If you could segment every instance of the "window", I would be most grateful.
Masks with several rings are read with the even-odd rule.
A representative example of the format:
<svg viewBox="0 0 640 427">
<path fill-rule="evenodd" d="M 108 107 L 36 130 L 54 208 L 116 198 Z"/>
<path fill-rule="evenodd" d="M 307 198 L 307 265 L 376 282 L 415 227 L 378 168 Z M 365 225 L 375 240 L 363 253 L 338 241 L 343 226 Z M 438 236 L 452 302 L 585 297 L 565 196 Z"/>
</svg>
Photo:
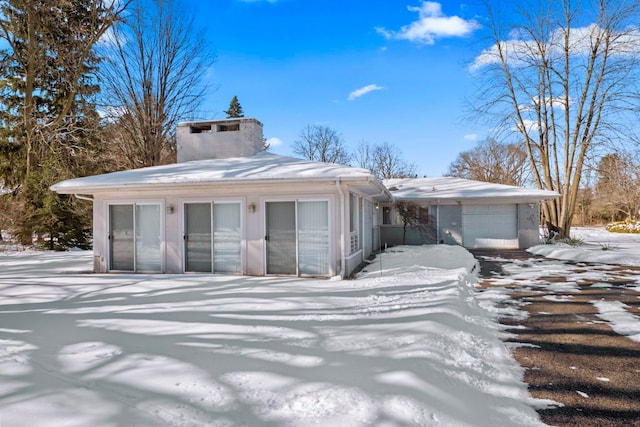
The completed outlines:
<svg viewBox="0 0 640 427">
<path fill-rule="evenodd" d="M 350 253 L 353 253 L 360 249 L 360 197 L 353 193 L 350 193 L 350 205 L 349 203 L 350 211 Z"/>
<path fill-rule="evenodd" d="M 211 128 L 211 124 L 196 124 L 198 125 L 194 125 L 190 126 L 190 133 L 195 134 L 195 133 L 199 133 L 211 131 L 212 127 Z"/>
<path fill-rule="evenodd" d="M 158 272 L 162 271 L 161 238 L 161 216 L 160 204 L 114 204 L 109 206 L 109 252 L 110 270 L 121 271 L 139 271 Z"/>
<path fill-rule="evenodd" d="M 421 224 L 429 224 L 431 223 L 431 219 L 429 215 L 429 211 L 428 207 L 419 207 L 417 211 L 417 218 Z"/>
<path fill-rule="evenodd" d="M 389 225 L 392 224 L 391 218 L 391 207 L 387 206 L 384 206 L 382 209 L 383 221 L 381 222 L 385 225 Z"/>
<path fill-rule="evenodd" d="M 232 123 L 230 124 L 219 124 L 217 127 L 218 132 L 226 132 L 239 131 L 240 129 L 240 124 L 238 123 Z"/>
<path fill-rule="evenodd" d="M 186 203 L 184 208 L 185 230 L 184 238 L 185 244 L 185 272 L 218 272 L 237 273 L 241 272 L 241 246 L 240 203 Z"/>
<path fill-rule="evenodd" d="M 327 201 L 275 201 L 266 203 L 266 228 L 267 274 L 280 274 L 325 275 L 329 274 L 329 218 Z"/>
</svg>

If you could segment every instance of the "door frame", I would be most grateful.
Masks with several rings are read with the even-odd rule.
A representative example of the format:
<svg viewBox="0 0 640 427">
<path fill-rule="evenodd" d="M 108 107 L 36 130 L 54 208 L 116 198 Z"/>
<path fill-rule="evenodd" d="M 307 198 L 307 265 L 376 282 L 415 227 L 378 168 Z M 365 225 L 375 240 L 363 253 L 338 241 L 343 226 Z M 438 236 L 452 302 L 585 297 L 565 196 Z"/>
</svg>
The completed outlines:
<svg viewBox="0 0 640 427">
<path fill-rule="evenodd" d="M 300 274 L 299 269 L 299 244 L 298 221 L 298 202 L 327 202 L 328 228 L 328 275 L 330 276 L 335 273 L 334 261 L 334 255 L 335 251 L 334 246 L 335 242 L 334 229 L 334 211 L 333 207 L 334 199 L 330 196 L 319 196 L 306 198 L 286 197 L 266 198 L 261 200 L 261 211 L 265 213 L 261 217 L 262 223 L 263 259 L 263 275 L 268 276 L 312 277 L 317 277 L 316 275 L 304 274 Z M 295 218 L 296 222 L 295 229 L 296 240 L 295 241 L 296 270 L 295 274 L 288 275 L 284 274 L 268 274 L 268 256 L 267 242 L 265 238 L 267 234 L 267 203 L 272 202 L 294 202 Z"/>
<path fill-rule="evenodd" d="M 182 241 L 180 245 L 181 251 L 182 272 L 186 274 L 216 274 L 214 267 L 214 260 L 213 233 L 214 227 L 213 208 L 213 204 L 231 204 L 235 203 L 239 204 L 240 216 L 240 271 L 237 273 L 222 272 L 218 274 L 245 274 L 246 268 L 246 200 L 237 198 L 191 198 L 180 201 L 180 234 Z M 186 271 L 186 256 L 187 256 L 185 236 L 186 232 L 186 217 L 185 213 L 186 205 L 196 203 L 208 203 L 211 208 L 211 240 L 212 255 L 211 259 L 212 265 L 212 272 L 196 272 Z"/>
<path fill-rule="evenodd" d="M 105 200 L 104 205 L 104 215 L 106 228 L 105 233 L 106 250 L 104 251 L 106 263 L 106 271 L 116 273 L 144 273 L 157 274 L 165 272 L 166 264 L 165 218 L 165 201 L 162 199 L 148 199 L 142 200 L 124 199 L 118 200 Z M 160 271 L 141 271 L 136 269 L 136 245 L 135 236 L 136 230 L 135 225 L 136 205 L 158 205 L 160 210 Z M 111 211 L 110 207 L 116 205 L 133 205 L 134 243 L 134 270 L 117 270 L 111 269 L 111 240 L 109 237 L 111 230 Z"/>
</svg>

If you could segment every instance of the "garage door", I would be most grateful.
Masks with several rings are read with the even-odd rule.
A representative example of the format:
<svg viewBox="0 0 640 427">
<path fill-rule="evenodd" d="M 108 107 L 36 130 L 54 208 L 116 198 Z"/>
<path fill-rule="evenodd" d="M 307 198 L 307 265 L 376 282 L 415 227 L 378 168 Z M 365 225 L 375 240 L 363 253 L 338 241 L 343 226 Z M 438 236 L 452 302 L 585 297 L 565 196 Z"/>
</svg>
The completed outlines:
<svg viewBox="0 0 640 427">
<path fill-rule="evenodd" d="M 463 205 L 463 246 L 470 248 L 518 248 L 517 229 L 517 205 L 513 204 L 507 205 Z"/>
</svg>

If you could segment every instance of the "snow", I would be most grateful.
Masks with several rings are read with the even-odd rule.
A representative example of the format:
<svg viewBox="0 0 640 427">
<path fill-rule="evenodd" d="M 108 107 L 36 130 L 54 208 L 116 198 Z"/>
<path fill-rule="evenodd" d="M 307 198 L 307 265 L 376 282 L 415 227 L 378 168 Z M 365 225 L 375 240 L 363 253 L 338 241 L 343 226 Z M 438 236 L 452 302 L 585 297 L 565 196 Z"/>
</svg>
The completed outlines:
<svg viewBox="0 0 640 427">
<path fill-rule="evenodd" d="M 410 199 L 434 201 L 438 203 L 456 203 L 462 200 L 476 200 L 480 201 L 497 200 L 514 203 L 524 203 L 531 202 L 536 203 L 541 200 L 550 199 L 560 197 L 557 192 L 491 183 L 452 177 L 435 177 L 431 178 L 389 179 L 382 182 L 389 189 L 396 199 Z"/>
<path fill-rule="evenodd" d="M 640 317 L 634 315 L 628 312 L 629 306 L 618 301 L 592 301 L 592 303 L 598 310 L 598 317 L 608 322 L 617 334 L 628 336 L 632 340 L 640 342 Z"/>
<path fill-rule="evenodd" d="M 530 253 L 552 258 L 582 262 L 594 262 L 635 266 L 640 266 L 640 234 L 626 233 L 611 233 L 602 228 L 573 227 L 570 233 L 572 237 L 581 241 L 580 246 L 572 246 L 562 243 L 558 243 L 550 245 L 539 245 L 528 249 Z"/>
<path fill-rule="evenodd" d="M 221 159 L 208 159 L 135 169 L 72 179 L 60 182 L 52 186 L 52 190 L 63 194 L 88 192 L 98 189 L 129 187 L 146 187 L 159 185 L 240 183 L 245 182 L 289 180 L 302 180 L 306 182 L 314 180 L 355 180 L 376 181 L 369 170 L 335 164 L 316 162 L 279 155 L 267 152 L 261 152 L 253 156 Z"/>
<path fill-rule="evenodd" d="M 523 370 L 512 358 L 494 311 L 485 309 L 477 301 L 477 262 L 466 250 L 455 246 L 396 247 L 374 260 L 355 280 L 338 281 L 276 277 L 247 277 L 216 275 L 181 275 L 87 274 L 93 260 L 90 252 L 48 253 L 10 253 L 0 254 L 0 418 L 2 426 L 42 425 L 53 426 L 169 425 L 182 426 L 301 426 L 316 425 L 349 426 L 449 425 L 453 426 L 542 425 L 534 408 L 553 403 L 531 399 L 522 380 Z"/>
<path fill-rule="evenodd" d="M 579 282 L 587 279 L 597 287 L 605 286 L 603 272 L 584 268 L 569 272 L 563 262 L 550 259 L 540 267 L 514 262 L 505 266 L 508 278 L 494 280 L 495 286 L 481 292 L 477 288 L 477 263 L 468 251 L 456 246 L 439 245 L 414 247 L 396 246 L 372 261 L 354 280 L 337 281 L 278 277 L 249 277 L 214 275 L 89 274 L 92 263 L 91 252 L 0 252 L 0 425 L 93 426 L 133 425 L 214 426 L 372 426 L 446 426 L 543 425 L 534 409 L 558 405 L 554 402 L 532 399 L 522 381 L 523 371 L 509 353 L 519 343 L 504 344 L 508 335 L 498 321 L 498 316 L 526 316 L 499 282 L 518 278 L 533 286 L 540 282 L 567 295 L 558 301 L 569 301 Z M 600 229 L 575 229 L 584 244 L 576 248 L 559 244 L 535 246 L 530 251 L 577 261 L 599 261 L 603 251 L 617 264 L 639 265 L 640 236 L 612 234 Z M 613 330 L 634 340 L 640 336 L 640 317 L 624 305 L 597 300 L 591 302 Z M 549 283 L 548 278 L 568 276 L 565 283 Z M 590 397 L 584 391 L 575 390 L 582 398 Z"/>
</svg>

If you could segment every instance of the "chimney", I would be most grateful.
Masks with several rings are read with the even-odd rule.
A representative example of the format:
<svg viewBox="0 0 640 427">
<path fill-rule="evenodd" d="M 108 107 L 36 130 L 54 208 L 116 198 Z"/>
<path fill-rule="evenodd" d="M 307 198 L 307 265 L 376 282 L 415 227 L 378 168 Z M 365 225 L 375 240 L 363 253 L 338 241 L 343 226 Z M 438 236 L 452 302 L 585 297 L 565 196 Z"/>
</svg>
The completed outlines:
<svg viewBox="0 0 640 427">
<path fill-rule="evenodd" d="M 263 124 L 257 120 L 252 118 L 234 118 L 230 119 L 192 122 L 179 123 L 176 129 L 177 151 L 177 162 L 180 163 L 194 160 L 213 159 L 221 159 L 235 157 L 251 157 L 263 150 Z"/>
</svg>

